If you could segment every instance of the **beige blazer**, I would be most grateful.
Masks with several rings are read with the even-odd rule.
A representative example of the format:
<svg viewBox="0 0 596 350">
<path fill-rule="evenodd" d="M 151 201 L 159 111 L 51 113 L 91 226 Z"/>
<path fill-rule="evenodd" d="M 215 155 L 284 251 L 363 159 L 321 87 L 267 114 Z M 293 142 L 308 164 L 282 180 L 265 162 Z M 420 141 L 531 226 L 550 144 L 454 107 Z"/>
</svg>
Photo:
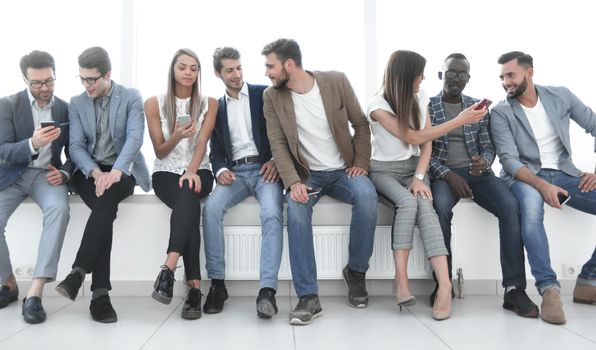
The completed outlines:
<svg viewBox="0 0 596 350">
<path fill-rule="evenodd" d="M 370 162 L 371 151 L 370 132 L 368 123 L 353 90 L 345 74 L 338 72 L 307 72 L 314 76 L 319 87 L 327 119 L 335 142 L 344 160 L 349 167 L 356 166 L 368 170 Z M 271 146 L 273 157 L 283 182 L 285 188 L 298 181 L 306 181 L 310 175 L 309 165 L 300 152 L 298 147 L 299 143 L 295 110 L 290 90 L 286 87 L 279 89 L 271 87 L 264 92 L 264 110 L 267 121 L 267 131 Z M 350 125 L 354 131 L 354 136 L 350 131 Z"/>
</svg>

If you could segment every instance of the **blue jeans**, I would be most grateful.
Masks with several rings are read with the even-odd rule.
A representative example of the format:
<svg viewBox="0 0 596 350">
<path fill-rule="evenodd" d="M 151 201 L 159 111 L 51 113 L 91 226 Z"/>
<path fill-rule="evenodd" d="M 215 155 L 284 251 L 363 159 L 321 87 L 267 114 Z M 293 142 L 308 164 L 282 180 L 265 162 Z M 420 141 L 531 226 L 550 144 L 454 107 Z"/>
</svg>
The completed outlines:
<svg viewBox="0 0 596 350">
<path fill-rule="evenodd" d="M 486 173 L 481 176 L 473 176 L 469 174 L 469 167 L 452 169 L 451 171 L 465 179 L 472 190 L 474 197 L 474 202 L 497 217 L 499 221 L 500 251 L 500 260 L 503 279 L 502 283 L 503 287 L 510 287 L 514 286 L 524 288 L 526 287 L 525 262 L 520 224 L 520 218 L 517 200 L 508 188 L 506 183 L 491 173 Z M 453 208 L 459 200 L 445 180 L 437 180 L 432 182 L 431 187 L 433 194 L 433 201 L 443 233 L 445 244 L 449 252 L 448 258 L 449 276 L 452 277 L 451 230 L 451 222 L 453 215 Z M 482 231 L 483 227 L 477 227 L 478 231 Z"/>
<path fill-rule="evenodd" d="M 510 186 L 511 190 L 518 200 L 520 206 L 522 235 L 531 269 L 536 281 L 537 290 L 542 294 L 546 288 L 561 288 L 556 276 L 551 266 L 548 241 L 544 225 L 544 201 L 539 191 L 530 185 L 517 181 Z M 536 175 L 548 182 L 567 190 L 572 197 L 566 204 L 579 210 L 596 215 L 596 191 L 581 193 L 577 188 L 581 178 L 570 176 L 559 170 L 543 169 Z M 579 277 L 588 280 L 596 280 L 596 257 L 594 256 L 585 264 Z"/>
<path fill-rule="evenodd" d="M 543 179 L 568 191 L 570 198 L 566 205 L 589 214 L 596 215 L 596 191 L 592 191 L 585 193 L 583 193 L 579 190 L 578 185 L 582 178 L 571 176 L 559 170 L 546 169 L 542 169 L 537 175 Z M 590 259 L 583 266 L 577 280 L 582 283 L 596 286 L 596 246 Z"/>
<path fill-rule="evenodd" d="M 218 184 L 206 201 L 203 211 L 203 220 L 206 266 L 209 279 L 225 279 L 225 243 L 223 231 L 223 218 L 228 209 L 237 204 L 250 195 L 254 195 L 260 203 L 261 211 L 260 215 L 262 230 L 262 235 L 260 261 L 260 288 L 268 287 L 277 290 L 279 268 L 281 263 L 283 244 L 283 195 L 282 186 L 280 182 L 270 183 L 264 182 L 259 172 L 262 165 L 257 163 L 239 165 L 232 168 L 236 178 L 232 184 L 224 186 Z"/>
<path fill-rule="evenodd" d="M 364 273 L 368 270 L 368 264 L 373 248 L 377 216 L 377 196 L 374 186 L 367 176 L 348 177 L 344 169 L 332 171 L 311 171 L 311 175 L 306 184 L 313 188 L 322 187 L 321 192 L 316 196 L 310 196 L 308 202 L 304 204 L 293 201 L 288 193 L 286 197 L 288 206 L 287 211 L 287 223 L 290 261 L 294 287 L 298 297 L 310 294 L 318 294 L 316 261 L 314 251 L 312 221 L 313 207 L 322 196 L 327 195 L 348 204 L 352 204 L 352 214 L 349 237 L 349 251 L 348 266 L 351 270 Z"/>
</svg>

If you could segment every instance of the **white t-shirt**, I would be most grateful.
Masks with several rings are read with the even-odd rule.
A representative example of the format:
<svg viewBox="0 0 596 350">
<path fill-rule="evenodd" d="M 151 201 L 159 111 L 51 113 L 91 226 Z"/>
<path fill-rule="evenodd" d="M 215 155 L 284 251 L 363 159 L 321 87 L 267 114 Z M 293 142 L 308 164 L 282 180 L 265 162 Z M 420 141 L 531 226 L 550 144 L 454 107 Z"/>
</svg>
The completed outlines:
<svg viewBox="0 0 596 350">
<path fill-rule="evenodd" d="M 420 148 L 416 145 L 410 145 L 401 140 L 393 135 L 388 131 L 377 121 L 371 118 L 371 113 L 378 109 L 383 110 L 395 115 L 389 104 L 381 93 L 374 96 L 368 105 L 366 116 L 370 124 L 372 132 L 372 154 L 371 159 L 381 161 L 399 161 L 408 159 L 413 156 L 420 156 Z M 425 125 L 426 115 L 429 100 L 425 92 L 421 90 L 418 94 L 418 102 L 420 110 L 420 123 L 422 129 Z"/>
<path fill-rule="evenodd" d="M 564 147 L 557 134 L 541 102 L 539 97 L 537 103 L 534 107 L 530 108 L 521 105 L 525 113 L 538 145 L 540 153 L 540 159 L 542 164 L 542 168 L 559 169 L 558 165 L 560 156 L 564 151 Z"/>
<path fill-rule="evenodd" d="M 308 163 L 311 170 L 320 171 L 328 171 L 346 168 L 346 163 L 341 155 L 331 132 L 318 85 L 316 79 L 313 88 L 308 92 L 304 94 L 299 94 L 292 91 L 292 96 L 294 104 L 299 138 L 299 149 L 302 154 Z"/>
</svg>

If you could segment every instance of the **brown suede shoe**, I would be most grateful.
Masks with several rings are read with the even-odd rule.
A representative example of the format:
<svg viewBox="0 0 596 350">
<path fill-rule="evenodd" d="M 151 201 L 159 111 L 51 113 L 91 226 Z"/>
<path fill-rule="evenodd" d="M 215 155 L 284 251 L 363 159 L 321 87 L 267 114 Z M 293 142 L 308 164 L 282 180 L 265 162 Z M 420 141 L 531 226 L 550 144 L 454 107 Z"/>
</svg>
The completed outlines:
<svg viewBox="0 0 596 350">
<path fill-rule="evenodd" d="M 596 286 L 587 285 L 583 284 L 576 283 L 573 294 L 573 302 L 579 303 L 590 304 L 596 304 Z"/>
<path fill-rule="evenodd" d="M 547 288 L 543 295 L 543 300 L 541 306 L 541 311 L 540 316 L 545 322 L 553 324 L 563 324 L 566 322 L 565 315 L 563 310 L 560 296 L 560 292 L 554 288 Z"/>
</svg>

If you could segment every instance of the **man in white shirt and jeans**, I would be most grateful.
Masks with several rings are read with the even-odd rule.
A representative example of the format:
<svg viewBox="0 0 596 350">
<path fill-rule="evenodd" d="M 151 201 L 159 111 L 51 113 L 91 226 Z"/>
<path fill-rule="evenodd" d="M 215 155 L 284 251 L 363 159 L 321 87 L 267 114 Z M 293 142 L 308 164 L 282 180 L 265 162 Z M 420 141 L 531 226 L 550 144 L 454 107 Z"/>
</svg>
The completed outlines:
<svg viewBox="0 0 596 350">
<path fill-rule="evenodd" d="M 543 298 L 541 309 L 541 317 L 544 321 L 555 324 L 562 324 L 566 322 L 560 298 L 560 285 L 551 266 L 547 238 L 543 222 L 544 214 L 544 203 L 559 209 L 566 197 L 570 197 L 566 205 L 596 216 L 596 174 L 579 171 L 572 162 L 569 131 L 570 118 L 592 135 L 596 137 L 596 114 L 565 87 L 547 87 L 533 84 L 533 60 L 531 56 L 522 52 L 513 51 L 502 55 L 497 62 L 502 65 L 500 78 L 508 97 L 492 109 L 490 124 L 494 141 L 503 169 L 501 175 L 508 183 L 520 206 L 522 236 L 536 285 Z M 574 289 L 574 302 L 596 304 L 596 248 L 593 255 L 583 267 Z"/>
</svg>

